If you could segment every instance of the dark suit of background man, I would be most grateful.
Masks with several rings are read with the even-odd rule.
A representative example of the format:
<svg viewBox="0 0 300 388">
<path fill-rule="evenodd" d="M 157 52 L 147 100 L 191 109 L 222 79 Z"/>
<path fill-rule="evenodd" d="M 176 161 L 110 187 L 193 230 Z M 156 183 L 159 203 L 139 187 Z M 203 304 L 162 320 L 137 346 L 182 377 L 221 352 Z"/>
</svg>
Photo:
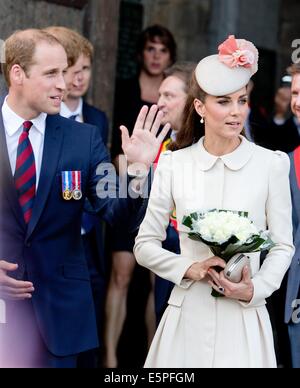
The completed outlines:
<svg viewBox="0 0 300 388">
<path fill-rule="evenodd" d="M 287 292 L 286 296 L 285 317 L 285 322 L 288 323 L 291 351 L 292 364 L 294 368 L 300 368 L 300 145 L 294 152 L 290 154 L 291 162 L 291 169 L 290 176 L 293 207 L 294 244 L 296 249 L 288 275 Z M 292 76 L 292 86 L 291 90 L 292 94 L 291 107 L 293 113 L 300 123 L 300 64 L 290 67 L 290 72 Z"/>
<path fill-rule="evenodd" d="M 109 124 L 105 113 L 93 106 L 87 103 L 83 98 L 87 93 L 91 82 L 92 74 L 92 65 L 94 57 L 94 48 L 90 41 L 75 31 L 64 27 L 60 27 L 54 26 L 46 30 L 52 34 L 63 44 L 67 54 L 69 63 L 75 63 L 68 70 L 68 76 L 70 73 L 70 82 L 66 85 L 68 90 L 61 106 L 60 115 L 78 122 L 94 125 L 99 129 L 98 133 L 104 144 L 107 145 Z M 86 200 L 85 207 L 86 211 L 83 214 L 81 231 L 84 247 L 85 254 L 88 265 L 96 314 L 99 342 L 99 349 L 92 350 L 81 354 L 78 361 L 78 368 L 91 368 L 100 365 L 101 355 L 104 318 L 104 307 L 106 295 L 107 281 L 106 267 L 108 267 L 106 259 L 106 251 L 104 243 L 104 226 L 97 215 L 87 212 L 92 210 L 89 201 Z"/>
<path fill-rule="evenodd" d="M 94 309 L 88 271 L 80 236 L 82 215 L 85 198 L 88 197 L 94 208 L 101 217 L 110 223 L 128 220 L 142 200 L 101 198 L 97 196 L 96 187 L 101 177 L 95 173 L 98 165 L 109 160 L 105 147 L 99 139 L 97 128 L 62 118 L 58 115 L 65 87 L 64 74 L 68 66 L 65 50 L 54 37 L 41 30 L 28 30 L 15 33 L 6 42 L 6 63 L 3 70 L 9 89 L 8 97 L 0 103 L 0 162 L 1 166 L 0 185 L 0 297 L 6 301 L 7 315 L 7 324 L 1 326 L 0 366 L 31 367 L 75 367 L 78 353 L 97 347 L 98 343 Z M 127 128 L 122 128 L 124 152 L 130 162 L 142 162 L 149 168 L 158 150 L 163 137 L 170 128 L 165 128 L 164 133 L 156 138 L 161 118 L 160 113 L 153 124 L 157 109 L 153 109 L 146 118 L 146 113 L 140 117 L 141 124 L 134 132 L 135 141 L 129 137 Z M 70 192 L 66 191 L 63 199 L 62 172 L 82 172 L 79 186 L 83 198 L 70 199 Z M 65 176 L 65 189 L 70 187 Z"/>
</svg>

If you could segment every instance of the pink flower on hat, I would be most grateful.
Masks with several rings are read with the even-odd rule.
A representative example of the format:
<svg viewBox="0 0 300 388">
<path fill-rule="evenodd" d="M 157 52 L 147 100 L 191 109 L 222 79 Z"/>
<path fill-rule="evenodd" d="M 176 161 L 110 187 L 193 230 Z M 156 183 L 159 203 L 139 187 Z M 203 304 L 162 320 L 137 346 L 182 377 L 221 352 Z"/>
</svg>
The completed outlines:
<svg viewBox="0 0 300 388">
<path fill-rule="evenodd" d="M 254 45 L 250 42 L 243 39 L 235 39 L 235 35 L 230 35 L 226 41 L 222 43 L 219 47 L 219 57 L 220 61 L 226 65 L 231 68 L 240 67 L 248 68 L 252 70 L 252 74 L 256 73 L 258 66 L 257 67 L 258 59 L 258 51 Z"/>
</svg>

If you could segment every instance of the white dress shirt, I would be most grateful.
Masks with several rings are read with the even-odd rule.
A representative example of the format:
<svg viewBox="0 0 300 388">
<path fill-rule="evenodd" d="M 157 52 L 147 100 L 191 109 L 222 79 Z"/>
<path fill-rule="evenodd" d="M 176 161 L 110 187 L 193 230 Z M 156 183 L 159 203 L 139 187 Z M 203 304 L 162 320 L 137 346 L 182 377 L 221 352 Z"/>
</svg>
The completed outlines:
<svg viewBox="0 0 300 388">
<path fill-rule="evenodd" d="M 82 111 L 83 107 L 83 100 L 82 97 L 79 101 L 79 104 L 76 110 L 75 111 L 71 111 L 64 102 L 62 102 L 61 107 L 60 114 L 62 117 L 69 118 L 72 116 L 77 116 L 76 119 L 77 122 L 83 123 L 83 115 Z"/>
<path fill-rule="evenodd" d="M 2 110 L 3 122 L 5 130 L 6 140 L 8 152 L 12 173 L 13 176 L 15 173 L 17 155 L 17 151 L 19 139 L 20 136 L 23 131 L 23 124 L 26 120 L 17 115 L 9 106 L 7 102 L 7 96 L 1 109 Z M 39 116 L 32 120 L 30 120 L 33 124 L 29 132 L 29 138 L 32 146 L 35 159 L 36 171 L 36 187 L 38 187 L 42 162 L 44 143 L 46 123 L 47 114 L 42 112 Z"/>
</svg>

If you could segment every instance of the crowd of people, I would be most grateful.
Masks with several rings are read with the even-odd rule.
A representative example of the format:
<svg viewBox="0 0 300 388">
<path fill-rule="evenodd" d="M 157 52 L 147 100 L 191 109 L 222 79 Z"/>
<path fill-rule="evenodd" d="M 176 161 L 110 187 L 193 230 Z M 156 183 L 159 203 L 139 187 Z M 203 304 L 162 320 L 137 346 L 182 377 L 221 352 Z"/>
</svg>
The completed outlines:
<svg viewBox="0 0 300 388">
<path fill-rule="evenodd" d="M 288 69 L 292 81 L 279 86 L 274 99 L 274 111 L 268 113 L 251 100 L 252 77 L 258 70 L 258 51 L 251 42 L 231 36 L 220 46 L 218 53 L 204 58 L 198 63 L 178 62 L 175 39 L 167 28 L 155 24 L 143 31 L 137 44 L 137 75 L 132 79 L 117 81 L 111 148 L 108 148 L 109 123 L 106 114 L 84 101 L 92 79 L 93 46 L 86 38 L 71 29 L 54 26 L 43 30 L 33 29 L 16 32 L 6 40 L 3 71 L 8 91 L 1 99 L 0 123 L 1 171 L 0 208 L 0 297 L 6 304 L 6 324 L 0 325 L 0 367 L 52 367 L 56 368 L 119 367 L 122 351 L 127 358 L 136 351 L 136 366 L 185 368 L 190 367 L 300 367 L 300 325 L 297 313 L 300 303 L 300 237 L 299 230 L 300 208 L 300 65 L 294 64 Z M 244 267 L 241 283 L 231 283 L 217 267 L 225 268 L 226 262 L 213 255 L 206 245 L 191 240 L 181 220 L 191 211 L 211 209 L 244 210 L 260 229 L 269 231 L 275 246 L 268 251 L 251 255 L 251 268 Z M 119 179 L 98 167 L 112 162 L 119 178 L 128 183 L 133 193 L 125 198 L 119 194 Z M 211 287 L 224 294 L 223 298 L 215 299 L 210 295 Z M 128 337 L 123 348 L 120 344 L 123 331 Z M 107 196 L 107 186 L 117 195 Z M 100 187 L 100 180 L 108 183 Z"/>
</svg>

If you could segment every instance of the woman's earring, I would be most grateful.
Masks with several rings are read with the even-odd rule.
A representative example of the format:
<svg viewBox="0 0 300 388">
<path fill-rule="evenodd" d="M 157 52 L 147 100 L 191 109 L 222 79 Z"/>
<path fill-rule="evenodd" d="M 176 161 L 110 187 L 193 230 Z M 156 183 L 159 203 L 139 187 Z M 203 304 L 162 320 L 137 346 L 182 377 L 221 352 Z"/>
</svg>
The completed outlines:
<svg viewBox="0 0 300 388">
<path fill-rule="evenodd" d="M 202 116 L 200 122 L 202 124 L 204 124 L 204 118 Z"/>
</svg>

